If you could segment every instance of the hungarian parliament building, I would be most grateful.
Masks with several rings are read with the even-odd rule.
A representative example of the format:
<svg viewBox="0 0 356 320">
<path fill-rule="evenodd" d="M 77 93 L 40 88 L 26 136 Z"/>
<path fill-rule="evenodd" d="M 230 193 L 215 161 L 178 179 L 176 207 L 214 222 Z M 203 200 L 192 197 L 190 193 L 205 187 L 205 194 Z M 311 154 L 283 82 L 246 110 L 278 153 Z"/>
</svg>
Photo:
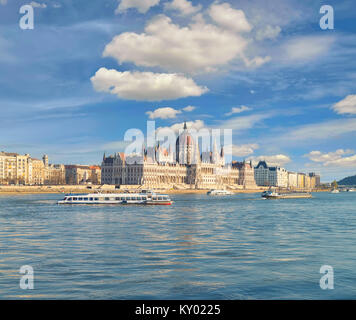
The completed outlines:
<svg viewBox="0 0 356 320">
<path fill-rule="evenodd" d="M 101 180 L 102 184 L 121 185 L 134 185 L 148 188 L 201 189 L 223 188 L 240 189 L 251 189 L 256 188 L 254 173 L 254 169 L 251 162 L 238 162 L 234 161 L 230 164 L 225 164 L 224 148 L 218 150 L 215 141 L 211 152 L 206 152 L 200 153 L 198 141 L 194 139 L 187 128 L 186 123 L 183 131 L 176 140 L 175 153 L 170 149 L 163 148 L 158 144 L 156 147 L 143 149 L 142 153 L 138 155 L 125 155 L 125 153 L 119 153 L 109 156 L 104 155 L 101 168 Z"/>
</svg>

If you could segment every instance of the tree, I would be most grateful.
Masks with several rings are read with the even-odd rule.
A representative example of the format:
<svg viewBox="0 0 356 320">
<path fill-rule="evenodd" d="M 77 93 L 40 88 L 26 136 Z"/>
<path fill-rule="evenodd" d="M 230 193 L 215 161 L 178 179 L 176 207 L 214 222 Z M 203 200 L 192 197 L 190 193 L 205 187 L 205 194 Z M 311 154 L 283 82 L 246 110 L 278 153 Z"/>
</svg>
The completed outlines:
<svg viewBox="0 0 356 320">
<path fill-rule="evenodd" d="M 332 183 L 332 185 L 333 189 L 337 189 L 338 188 L 338 184 L 335 179 Z"/>
</svg>

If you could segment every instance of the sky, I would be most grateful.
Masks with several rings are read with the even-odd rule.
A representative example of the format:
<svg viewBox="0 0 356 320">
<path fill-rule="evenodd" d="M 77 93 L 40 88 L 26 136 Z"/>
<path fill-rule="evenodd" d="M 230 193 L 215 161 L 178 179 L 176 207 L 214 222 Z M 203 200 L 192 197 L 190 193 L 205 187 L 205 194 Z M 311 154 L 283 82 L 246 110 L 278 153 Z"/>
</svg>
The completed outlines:
<svg viewBox="0 0 356 320">
<path fill-rule="evenodd" d="M 154 121 L 157 128 L 181 128 L 186 120 L 189 127 L 197 129 L 232 129 L 232 155 L 235 160 L 265 160 L 272 165 L 278 164 L 292 171 L 320 173 L 324 182 L 356 174 L 356 5 L 354 1 L 283 0 L 199 1 L 177 0 L 48 0 L 36 1 L 0 0 L 0 151 L 27 153 L 38 158 L 47 153 L 51 163 L 100 164 L 104 152 L 108 154 L 125 150 L 124 136 L 128 129 L 137 128 L 145 132 L 148 121 Z M 34 29 L 20 28 L 20 8 L 29 3 L 34 9 Z M 334 29 L 321 29 L 320 22 L 325 13 L 320 13 L 320 9 L 325 3 L 334 9 Z"/>
</svg>

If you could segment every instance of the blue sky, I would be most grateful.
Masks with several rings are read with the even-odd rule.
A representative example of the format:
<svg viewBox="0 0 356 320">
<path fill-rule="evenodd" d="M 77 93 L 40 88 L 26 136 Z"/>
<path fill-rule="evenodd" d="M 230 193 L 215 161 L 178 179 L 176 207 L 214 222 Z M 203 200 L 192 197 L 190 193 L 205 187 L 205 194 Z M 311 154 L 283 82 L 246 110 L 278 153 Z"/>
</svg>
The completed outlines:
<svg viewBox="0 0 356 320">
<path fill-rule="evenodd" d="M 288 170 L 321 172 L 323 182 L 356 174 L 356 13 L 354 1 L 312 1 L 308 0 L 240 1 L 134 0 L 103 0 L 99 1 L 67 0 L 33 2 L 35 26 L 33 30 L 22 30 L 19 26 L 19 7 L 32 1 L 0 0 L 0 150 L 31 154 L 36 158 L 47 152 L 52 163 L 100 163 L 103 152 L 122 151 L 124 134 L 130 128 L 146 129 L 146 120 L 156 120 L 156 127 L 176 127 L 184 121 L 197 128 L 229 128 L 233 130 L 233 155 L 235 159 L 262 159 L 285 166 Z M 334 8 L 334 30 L 322 30 L 319 25 L 320 7 L 326 3 Z"/>
</svg>

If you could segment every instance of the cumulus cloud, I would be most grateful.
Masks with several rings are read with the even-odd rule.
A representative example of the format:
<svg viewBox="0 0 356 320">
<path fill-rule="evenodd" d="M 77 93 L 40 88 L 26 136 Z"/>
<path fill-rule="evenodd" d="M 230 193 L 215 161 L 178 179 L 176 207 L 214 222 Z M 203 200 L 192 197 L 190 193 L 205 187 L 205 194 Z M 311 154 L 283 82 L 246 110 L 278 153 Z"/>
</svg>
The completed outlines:
<svg viewBox="0 0 356 320">
<path fill-rule="evenodd" d="M 262 57 L 258 56 L 253 58 L 254 59 L 249 59 L 242 55 L 242 57 L 244 61 L 246 66 L 253 68 L 255 68 L 259 67 L 268 62 L 271 60 L 271 57 L 269 56 Z"/>
<path fill-rule="evenodd" d="M 221 4 L 212 4 L 208 11 L 210 16 L 216 23 L 224 28 L 229 29 L 235 32 L 247 32 L 251 31 L 252 27 L 247 20 L 245 15 L 242 10 L 237 10 L 233 8 L 227 3 Z"/>
<path fill-rule="evenodd" d="M 205 87 L 200 87 L 192 79 L 176 74 L 157 73 L 147 72 L 130 72 L 132 71 L 120 72 L 113 69 L 109 70 L 101 67 L 91 79 L 93 85 L 95 90 L 101 92 L 107 92 L 116 95 L 120 98 L 131 100 L 145 101 L 156 101 L 176 99 L 191 96 L 200 96 L 209 90 Z"/>
<path fill-rule="evenodd" d="M 187 112 L 191 112 L 195 110 L 197 108 L 194 106 L 190 106 L 190 105 L 182 109 L 183 111 Z"/>
<path fill-rule="evenodd" d="M 179 122 L 181 123 L 176 123 L 168 127 L 160 127 L 156 130 L 161 133 L 161 134 L 167 131 L 172 133 L 172 129 L 175 133 L 177 133 L 181 130 L 183 130 L 184 124 L 184 122 Z M 194 121 L 189 121 L 185 122 L 187 125 L 188 130 L 190 129 L 199 131 L 201 129 L 205 128 L 205 124 L 203 120 L 196 120 Z"/>
<path fill-rule="evenodd" d="M 247 41 L 240 35 L 218 27 L 217 26 L 199 21 L 185 27 L 174 24 L 170 18 L 164 15 L 160 15 L 148 23 L 145 28 L 144 33 L 125 32 L 114 37 L 112 41 L 106 46 L 102 56 L 107 57 L 114 57 L 119 63 L 126 62 L 132 62 L 138 66 L 149 67 L 159 67 L 165 70 L 176 72 L 185 72 L 189 73 L 208 72 L 216 69 L 216 67 L 224 65 L 236 58 L 241 57 L 247 45 Z M 253 61 L 249 65 L 259 65 L 261 61 Z"/>
<path fill-rule="evenodd" d="M 313 151 L 308 154 L 304 155 L 307 157 L 312 161 L 315 162 L 322 164 L 324 166 L 345 166 L 356 165 L 356 155 L 352 155 L 354 152 L 354 150 L 346 149 L 348 150 L 341 149 L 339 149 L 334 152 L 324 153 L 320 151 Z"/>
<path fill-rule="evenodd" d="M 344 99 L 333 105 L 332 109 L 337 113 L 340 114 L 356 114 L 356 95 L 348 95 L 348 96 L 344 98 Z"/>
<path fill-rule="evenodd" d="M 290 40 L 285 44 L 283 50 L 285 55 L 287 59 L 297 61 L 306 61 L 314 59 L 319 57 L 328 53 L 332 46 L 335 40 L 334 36 L 300 36 L 302 37 L 297 37 Z"/>
<path fill-rule="evenodd" d="M 7 0 L 0 0 L 0 4 L 2 5 L 6 5 L 7 4 Z"/>
<path fill-rule="evenodd" d="M 324 163 L 324 166 L 328 166 L 345 167 L 353 167 L 353 169 L 356 165 L 356 155 L 352 155 L 354 156 L 345 157 L 331 161 Z"/>
<path fill-rule="evenodd" d="M 117 14 L 124 12 L 129 9 L 134 8 L 135 8 L 141 13 L 146 13 L 150 8 L 159 4 L 160 0 L 121 0 L 120 3 L 115 12 Z"/>
<path fill-rule="evenodd" d="M 191 15 L 196 13 L 201 10 L 202 6 L 200 4 L 196 6 L 193 6 L 191 2 L 186 0 L 174 0 L 171 2 L 167 2 L 165 5 L 165 9 L 168 10 L 173 10 L 177 11 L 182 15 Z"/>
<path fill-rule="evenodd" d="M 250 155 L 254 153 L 255 150 L 259 148 L 259 145 L 257 144 L 244 144 L 242 145 L 234 145 L 228 146 L 225 148 L 226 152 L 226 154 L 229 154 L 230 150 L 233 156 L 240 157 L 245 157 Z"/>
<path fill-rule="evenodd" d="M 241 107 L 232 107 L 231 111 L 230 112 L 225 114 L 225 115 L 229 116 L 233 114 L 238 114 L 243 112 L 252 110 L 252 108 L 242 105 Z"/>
<path fill-rule="evenodd" d="M 47 7 L 48 6 L 44 3 L 40 3 L 33 1 L 29 4 L 34 8 L 43 8 L 43 9 Z"/>
<path fill-rule="evenodd" d="M 290 162 L 291 160 L 289 156 L 282 154 L 278 154 L 276 155 L 272 155 L 266 156 L 260 155 L 262 156 L 252 157 L 248 159 L 251 160 L 255 163 L 257 163 L 260 161 L 266 161 L 266 163 L 270 166 L 282 166 Z"/>
<path fill-rule="evenodd" d="M 273 39 L 277 37 L 281 31 L 281 28 L 278 26 L 274 26 L 268 25 L 256 31 L 256 39 L 259 40 L 269 39 Z"/>
<path fill-rule="evenodd" d="M 162 107 L 164 108 L 159 108 L 153 111 L 150 111 L 146 112 L 150 119 L 154 119 L 158 118 L 163 119 L 175 118 L 177 115 L 181 113 L 181 111 L 170 107 Z"/>
</svg>

